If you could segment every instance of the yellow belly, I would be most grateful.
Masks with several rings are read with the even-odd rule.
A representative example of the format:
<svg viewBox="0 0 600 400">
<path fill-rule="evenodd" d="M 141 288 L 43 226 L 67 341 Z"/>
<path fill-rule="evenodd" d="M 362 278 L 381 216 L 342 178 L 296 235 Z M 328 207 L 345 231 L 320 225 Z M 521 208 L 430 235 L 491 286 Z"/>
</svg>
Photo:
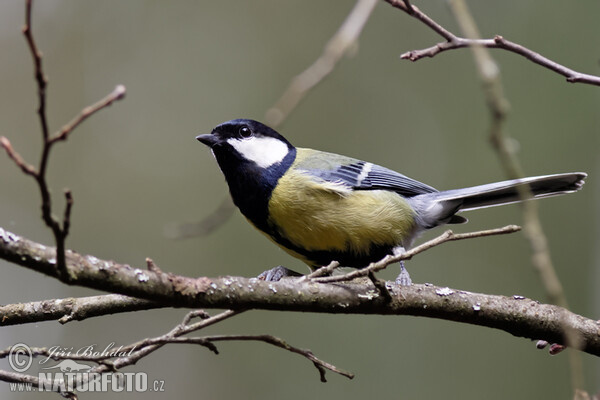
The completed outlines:
<svg viewBox="0 0 600 400">
<path fill-rule="evenodd" d="M 366 255 L 373 246 L 387 246 L 394 247 L 411 238 L 414 232 L 414 212 L 407 202 L 396 193 L 382 190 L 367 190 L 353 191 L 340 185 L 330 183 L 325 185 L 315 182 L 313 177 L 299 173 L 283 175 L 274 190 L 269 203 L 269 224 L 294 245 L 308 251 L 333 251 L 348 252 L 358 255 Z M 297 257 L 297 253 L 289 252 Z"/>
</svg>

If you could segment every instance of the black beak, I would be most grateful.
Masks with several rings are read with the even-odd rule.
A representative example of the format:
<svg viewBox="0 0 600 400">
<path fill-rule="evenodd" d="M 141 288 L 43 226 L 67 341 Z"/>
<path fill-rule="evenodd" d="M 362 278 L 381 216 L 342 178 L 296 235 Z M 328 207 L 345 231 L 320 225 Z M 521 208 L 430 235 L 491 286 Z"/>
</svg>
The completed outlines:
<svg viewBox="0 0 600 400">
<path fill-rule="evenodd" d="M 196 137 L 197 140 L 211 148 L 220 142 L 219 138 L 216 136 L 212 134 L 203 134 Z"/>
</svg>

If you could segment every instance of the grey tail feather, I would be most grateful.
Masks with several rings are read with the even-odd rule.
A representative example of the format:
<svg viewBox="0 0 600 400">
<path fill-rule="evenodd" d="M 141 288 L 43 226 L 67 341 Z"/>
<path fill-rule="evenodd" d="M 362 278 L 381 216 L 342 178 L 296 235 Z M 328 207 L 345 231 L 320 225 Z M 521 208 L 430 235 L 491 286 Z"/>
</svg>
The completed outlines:
<svg viewBox="0 0 600 400">
<path fill-rule="evenodd" d="M 518 187 L 522 185 L 528 185 L 532 193 L 534 198 L 541 198 L 571 193 L 581 189 L 587 176 L 586 173 L 576 172 L 578 173 L 568 173 L 531 177 L 520 179 L 510 180 L 462 189 L 450 190 L 436 193 L 436 201 L 444 201 L 462 199 L 462 204 L 458 210 L 465 211 L 517 202 L 520 200 L 519 196 Z"/>
<path fill-rule="evenodd" d="M 426 226 L 434 226 L 444 223 L 461 223 L 466 222 L 465 218 L 454 214 L 459 211 L 465 211 L 513 203 L 520 201 L 518 186 L 528 185 L 534 198 L 543 198 L 575 192 L 581 189 L 588 174 L 580 172 L 522 178 L 472 187 L 425 194 L 414 197 L 413 204 Z"/>
</svg>

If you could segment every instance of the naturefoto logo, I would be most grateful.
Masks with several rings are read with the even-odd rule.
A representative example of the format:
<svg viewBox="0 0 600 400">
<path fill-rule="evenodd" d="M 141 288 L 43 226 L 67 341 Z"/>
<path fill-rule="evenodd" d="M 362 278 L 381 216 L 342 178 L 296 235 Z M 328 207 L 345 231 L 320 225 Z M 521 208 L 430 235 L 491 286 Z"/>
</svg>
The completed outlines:
<svg viewBox="0 0 600 400">
<path fill-rule="evenodd" d="M 147 374 L 142 372 L 135 373 L 129 372 L 125 373 L 119 372 L 101 373 L 93 371 L 95 366 L 81 361 L 82 358 L 92 359 L 104 360 L 116 357 L 126 357 L 131 355 L 135 349 L 123 350 L 122 346 L 116 348 L 114 342 L 101 349 L 96 345 L 89 345 L 78 349 L 55 346 L 48 349 L 46 357 L 38 362 L 39 366 L 36 385 L 25 377 L 36 377 L 27 371 L 32 367 L 34 357 L 31 349 L 27 344 L 19 343 L 11 347 L 8 359 L 11 368 L 16 372 L 24 374 L 23 382 L 14 382 L 10 384 L 11 391 L 25 392 L 34 391 L 49 391 L 62 393 L 73 392 L 129 392 L 164 391 L 164 380 L 152 380 L 150 387 Z M 51 365 L 53 360 L 61 359 L 55 365 Z"/>
</svg>

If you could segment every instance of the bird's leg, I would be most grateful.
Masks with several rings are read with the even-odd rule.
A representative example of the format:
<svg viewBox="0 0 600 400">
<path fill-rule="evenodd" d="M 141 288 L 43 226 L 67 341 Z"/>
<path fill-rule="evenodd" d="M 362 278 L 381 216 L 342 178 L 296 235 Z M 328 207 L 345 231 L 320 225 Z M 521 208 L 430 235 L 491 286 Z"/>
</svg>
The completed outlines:
<svg viewBox="0 0 600 400">
<path fill-rule="evenodd" d="M 401 286 L 410 286 L 412 285 L 412 281 L 409 274 L 404 265 L 404 261 L 399 261 L 400 267 L 400 273 L 396 279 L 396 283 Z"/>
<path fill-rule="evenodd" d="M 404 265 L 404 260 L 399 261 L 400 267 L 400 273 L 397 277 L 395 283 L 401 286 L 412 286 L 412 281 L 409 274 Z M 398 246 L 393 249 L 393 255 L 398 256 L 404 253 L 405 251 L 404 247 Z"/>
<path fill-rule="evenodd" d="M 298 277 L 303 275 L 280 265 L 278 266 L 263 272 L 259 276 L 258 274 L 258 279 L 267 281 L 274 282 L 278 281 L 285 277 Z"/>
</svg>

